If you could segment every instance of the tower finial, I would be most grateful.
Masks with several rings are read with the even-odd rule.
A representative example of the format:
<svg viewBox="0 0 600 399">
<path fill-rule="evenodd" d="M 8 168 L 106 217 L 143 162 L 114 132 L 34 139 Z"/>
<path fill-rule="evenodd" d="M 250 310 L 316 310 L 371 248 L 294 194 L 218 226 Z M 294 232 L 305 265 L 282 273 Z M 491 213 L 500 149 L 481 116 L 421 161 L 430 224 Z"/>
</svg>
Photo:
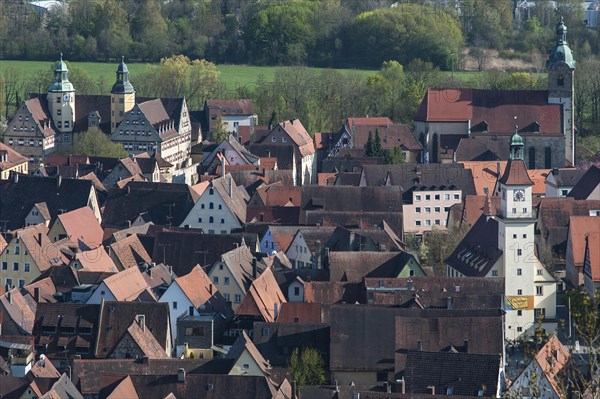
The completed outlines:
<svg viewBox="0 0 600 399">
<path fill-rule="evenodd" d="M 60 56 L 60 61 L 63 61 L 63 54 L 61 51 Z"/>
<path fill-rule="evenodd" d="M 122 63 L 124 63 L 124 56 L 122 56 Z"/>
</svg>

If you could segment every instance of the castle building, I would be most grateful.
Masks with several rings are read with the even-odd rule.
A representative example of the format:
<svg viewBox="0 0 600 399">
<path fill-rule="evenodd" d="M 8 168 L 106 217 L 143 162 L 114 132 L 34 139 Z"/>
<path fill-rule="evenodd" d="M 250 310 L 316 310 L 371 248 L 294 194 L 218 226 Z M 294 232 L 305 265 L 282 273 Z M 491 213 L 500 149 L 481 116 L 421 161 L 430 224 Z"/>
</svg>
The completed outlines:
<svg viewBox="0 0 600 399">
<path fill-rule="evenodd" d="M 505 144 L 507 139 L 513 134 L 514 120 L 520 127 L 518 133 L 522 137 L 525 150 L 523 158 L 529 169 L 549 169 L 573 165 L 575 161 L 575 130 L 573 117 L 574 91 L 573 82 L 575 63 L 566 38 L 567 28 L 561 18 L 556 30 L 556 42 L 547 62 L 548 76 L 548 90 L 499 90 L 460 88 L 428 89 L 414 119 L 414 133 L 424 147 L 423 163 L 445 163 L 483 160 L 487 161 L 508 160 L 510 154 Z"/>
<path fill-rule="evenodd" d="M 19 108 L 9 123 L 4 134 L 4 143 L 29 159 L 30 169 L 36 169 L 44 160 L 46 156 L 60 148 L 68 150 L 72 147 L 79 134 L 91 129 L 108 136 L 114 142 L 122 144 L 125 150 L 135 155 L 145 152 L 155 152 L 178 169 L 187 162 L 190 156 L 192 126 L 185 98 L 136 98 L 135 90 L 129 79 L 129 71 L 123 59 L 116 69 L 116 80 L 109 95 L 88 95 L 76 94 L 76 89 L 70 81 L 68 67 L 62 58 L 55 64 L 53 79 L 46 94 L 30 94 L 28 98 Z"/>
<path fill-rule="evenodd" d="M 505 339 L 513 341 L 524 335 L 531 335 L 540 321 L 542 327 L 549 331 L 555 328 L 556 306 L 556 280 L 539 260 L 535 254 L 534 231 L 536 220 L 532 202 L 532 193 L 533 183 L 529 177 L 524 159 L 524 139 L 516 132 L 510 141 L 510 156 L 504 173 L 497 181 L 495 191 L 501 194 L 501 213 L 492 217 L 491 204 L 488 196 L 484 209 L 484 213 L 473 226 L 455 250 L 445 261 L 448 276 L 503 278 L 505 289 Z"/>
</svg>

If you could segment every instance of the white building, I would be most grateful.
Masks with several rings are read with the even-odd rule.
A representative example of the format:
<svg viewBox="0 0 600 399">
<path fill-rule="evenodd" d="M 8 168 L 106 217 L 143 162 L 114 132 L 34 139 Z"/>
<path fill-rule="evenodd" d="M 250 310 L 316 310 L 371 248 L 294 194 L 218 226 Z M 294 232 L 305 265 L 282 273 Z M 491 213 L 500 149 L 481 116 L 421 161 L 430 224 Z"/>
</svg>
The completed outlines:
<svg viewBox="0 0 600 399">
<path fill-rule="evenodd" d="M 511 155 L 504 173 L 497 183 L 496 191 L 501 193 L 501 214 L 491 217 L 490 202 L 488 198 L 483 214 L 452 254 L 445 260 L 448 276 L 485 277 L 499 277 L 505 279 L 505 339 L 514 340 L 525 334 L 531 335 L 536 326 L 536 320 L 543 319 L 542 327 L 552 332 L 556 325 L 553 320 L 556 316 L 556 281 L 535 255 L 534 230 L 536 220 L 532 204 L 532 191 L 533 183 L 529 178 L 523 158 L 523 140 L 516 133 L 511 140 Z"/>
</svg>

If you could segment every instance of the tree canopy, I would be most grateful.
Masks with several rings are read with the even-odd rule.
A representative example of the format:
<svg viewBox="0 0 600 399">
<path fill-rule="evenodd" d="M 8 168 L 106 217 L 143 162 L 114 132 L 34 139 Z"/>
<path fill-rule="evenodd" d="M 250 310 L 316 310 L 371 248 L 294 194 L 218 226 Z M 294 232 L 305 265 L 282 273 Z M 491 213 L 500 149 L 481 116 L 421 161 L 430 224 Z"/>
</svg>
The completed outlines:
<svg viewBox="0 0 600 399">
<path fill-rule="evenodd" d="M 109 138 L 102 132 L 97 129 L 93 128 L 78 135 L 75 139 L 73 149 L 73 154 L 82 155 L 104 157 L 123 158 L 128 156 L 127 150 L 126 152 L 120 144 L 111 142 Z"/>
</svg>

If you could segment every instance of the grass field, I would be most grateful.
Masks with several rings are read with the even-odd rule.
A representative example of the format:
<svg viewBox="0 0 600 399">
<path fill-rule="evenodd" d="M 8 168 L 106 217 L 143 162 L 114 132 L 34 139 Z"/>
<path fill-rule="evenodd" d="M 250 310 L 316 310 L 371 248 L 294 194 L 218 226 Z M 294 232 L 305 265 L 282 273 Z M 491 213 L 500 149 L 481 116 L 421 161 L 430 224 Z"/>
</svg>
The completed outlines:
<svg viewBox="0 0 600 399">
<path fill-rule="evenodd" d="M 255 83 L 261 74 L 265 81 L 272 81 L 277 67 L 270 67 L 235 65 L 218 65 L 217 67 L 221 73 L 221 80 L 228 93 L 239 87 L 250 86 Z M 52 68 L 53 63 L 45 61 L 22 61 L 0 60 L 0 70 L 4 70 L 10 68 L 17 70 L 26 78 L 48 70 Z M 70 65 L 87 71 L 93 77 L 97 79 L 101 77 L 106 82 L 114 82 L 117 63 L 73 62 Z M 135 77 L 140 74 L 147 68 L 149 64 L 137 63 L 128 64 L 131 79 L 135 84 Z M 454 72 L 455 79 L 460 82 L 468 82 L 476 79 L 477 72 Z M 339 69 L 343 73 L 355 72 L 366 75 L 376 72 L 368 70 L 361 70 Z M 443 72 L 446 78 L 450 78 L 451 72 Z M 313 68 L 317 72 L 323 70 L 319 68 Z"/>
</svg>

